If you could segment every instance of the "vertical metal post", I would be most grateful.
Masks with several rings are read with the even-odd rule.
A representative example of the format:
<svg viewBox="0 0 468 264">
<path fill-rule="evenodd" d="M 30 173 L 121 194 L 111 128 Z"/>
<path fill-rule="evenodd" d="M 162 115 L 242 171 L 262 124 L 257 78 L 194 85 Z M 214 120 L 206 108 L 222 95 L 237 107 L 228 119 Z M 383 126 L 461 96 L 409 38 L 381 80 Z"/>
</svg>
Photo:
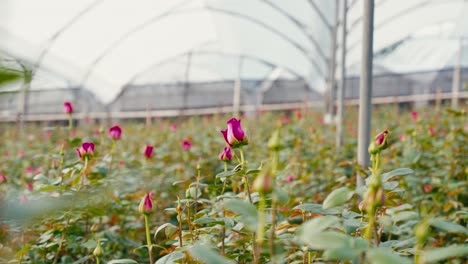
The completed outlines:
<svg viewBox="0 0 468 264">
<path fill-rule="evenodd" d="M 235 81 L 234 85 L 233 102 L 233 116 L 235 117 L 239 117 L 240 111 L 241 90 L 241 75 L 243 60 L 245 58 L 241 57 L 239 58 L 238 71 L 238 77 Z"/>
<path fill-rule="evenodd" d="M 363 24 L 362 51 L 361 67 L 360 86 L 359 111 L 358 145 L 358 149 L 357 158 L 360 165 L 365 168 L 369 166 L 369 159 L 368 146 L 370 142 L 371 118 L 372 104 L 371 106 L 372 90 L 372 74 L 373 52 L 373 34 L 374 12 L 374 0 L 364 0 Z M 360 187 L 364 185 L 364 180 L 362 176 L 358 174 L 357 177 L 357 187 Z"/>
<path fill-rule="evenodd" d="M 344 103 L 344 96 L 346 76 L 346 54 L 347 16 L 347 0 L 342 0 L 341 11 L 341 40 L 342 44 L 340 57 L 341 55 L 340 82 L 338 87 L 337 96 L 337 115 L 336 138 L 336 148 L 338 152 L 343 144 L 343 136 L 344 132 L 343 127 Z"/>
<path fill-rule="evenodd" d="M 458 97 L 461 85 L 461 68 L 463 52 L 463 38 L 460 38 L 459 43 L 460 41 L 459 48 L 459 49 L 457 53 L 457 63 L 454 67 L 453 77 L 452 86 L 452 90 L 451 107 L 455 109 L 458 108 Z"/>
<path fill-rule="evenodd" d="M 187 55 L 187 62 L 185 72 L 184 88 L 183 93 L 183 106 L 182 108 L 183 110 L 187 108 L 187 94 L 189 89 L 190 83 L 189 83 L 191 62 L 192 60 L 192 51 L 189 51 Z"/>
<path fill-rule="evenodd" d="M 23 73 L 23 84 L 19 93 L 18 94 L 19 97 L 18 104 L 17 118 L 20 123 L 19 122 L 20 128 L 20 130 L 23 131 L 24 125 L 25 115 L 27 115 L 28 111 L 29 97 L 29 93 L 33 76 L 33 69 L 29 69 L 26 65 L 22 64 L 21 65 Z"/>
<path fill-rule="evenodd" d="M 335 87 L 336 83 L 335 78 L 336 63 L 337 37 L 338 19 L 339 13 L 339 0 L 335 0 L 335 15 L 332 26 L 331 31 L 331 50 L 329 66 L 329 95 L 330 99 L 327 112 L 332 120 L 334 119 L 334 115 L 335 97 L 336 99 L 335 92 Z"/>
</svg>

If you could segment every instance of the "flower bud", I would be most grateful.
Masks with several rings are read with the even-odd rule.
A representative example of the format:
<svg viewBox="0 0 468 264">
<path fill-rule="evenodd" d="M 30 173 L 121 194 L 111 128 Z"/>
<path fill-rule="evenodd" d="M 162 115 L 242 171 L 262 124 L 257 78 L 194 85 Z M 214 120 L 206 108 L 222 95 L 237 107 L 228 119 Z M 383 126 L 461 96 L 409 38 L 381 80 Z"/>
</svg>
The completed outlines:
<svg viewBox="0 0 468 264">
<path fill-rule="evenodd" d="M 83 160 L 92 158 L 94 155 L 94 150 L 95 146 L 94 143 L 90 142 L 84 142 L 81 147 L 76 149 L 79 158 Z"/>
<path fill-rule="evenodd" d="M 97 245 L 93 252 L 93 255 L 97 257 L 99 257 L 103 256 L 103 251 L 101 245 L 100 240 L 98 240 Z"/>
<path fill-rule="evenodd" d="M 68 102 L 64 102 L 64 113 L 67 114 L 72 114 L 73 112 L 73 107 L 72 103 L 67 101 Z"/>
<path fill-rule="evenodd" d="M 277 151 L 281 149 L 282 147 L 281 142 L 280 133 L 279 129 L 276 129 L 273 133 L 268 142 L 268 148 L 271 150 L 275 150 Z"/>
<path fill-rule="evenodd" d="M 230 148 L 229 147 L 225 147 L 223 151 L 219 154 L 219 159 L 222 161 L 230 161 L 232 158 L 232 153 Z"/>
<path fill-rule="evenodd" d="M 184 140 L 182 143 L 182 148 L 187 151 L 190 150 L 190 149 L 192 146 L 191 142 L 188 140 Z"/>
<path fill-rule="evenodd" d="M 267 174 L 263 173 L 259 175 L 258 175 L 254 182 L 253 181 L 252 189 L 253 191 L 261 193 L 270 193 L 273 189 L 273 185 L 271 176 Z"/>
<path fill-rule="evenodd" d="M 432 188 L 433 187 L 429 184 L 425 184 L 427 185 L 424 185 L 424 191 L 427 193 L 431 192 Z"/>
<path fill-rule="evenodd" d="M 414 122 L 415 120 L 415 122 L 418 121 L 419 117 L 419 113 L 417 111 L 413 111 L 412 113 L 411 111 L 411 116 Z"/>
<path fill-rule="evenodd" d="M 148 215 L 152 213 L 153 209 L 153 205 L 152 198 L 154 197 L 154 193 L 150 192 L 142 199 L 139 205 L 139 211 L 140 213 Z"/>
<path fill-rule="evenodd" d="M 374 141 L 370 143 L 368 150 L 371 155 L 372 155 L 376 154 L 382 150 L 386 149 L 388 146 L 388 142 L 387 138 L 388 138 L 389 131 L 385 129 L 376 136 Z"/>
<path fill-rule="evenodd" d="M 109 136 L 114 140 L 119 140 L 121 138 L 122 130 L 120 126 L 117 125 L 112 127 L 109 130 Z"/>
<path fill-rule="evenodd" d="M 153 154 L 153 151 L 154 147 L 149 145 L 147 145 L 145 150 L 144 155 L 147 159 L 151 158 Z"/>
<path fill-rule="evenodd" d="M 290 183 L 294 181 L 294 175 L 290 175 L 286 177 L 285 182 Z"/>
<path fill-rule="evenodd" d="M 225 140 L 231 148 L 237 148 L 248 144 L 248 141 L 246 133 L 244 131 L 241 126 L 241 120 L 235 119 L 237 118 L 231 118 L 227 123 L 227 129 L 225 130 L 220 130 L 223 135 Z"/>
<path fill-rule="evenodd" d="M 371 155 L 373 155 L 379 152 L 379 150 L 375 143 L 373 142 L 371 142 L 369 146 L 368 151 Z"/>
<path fill-rule="evenodd" d="M 1 174 L 0 175 L 0 184 L 7 181 L 7 177 L 5 175 Z"/>
<path fill-rule="evenodd" d="M 376 136 L 375 140 L 375 144 L 381 149 L 382 149 L 386 148 L 387 144 L 387 139 L 389 132 L 389 131 L 385 129 L 386 130 L 384 130 Z"/>
</svg>

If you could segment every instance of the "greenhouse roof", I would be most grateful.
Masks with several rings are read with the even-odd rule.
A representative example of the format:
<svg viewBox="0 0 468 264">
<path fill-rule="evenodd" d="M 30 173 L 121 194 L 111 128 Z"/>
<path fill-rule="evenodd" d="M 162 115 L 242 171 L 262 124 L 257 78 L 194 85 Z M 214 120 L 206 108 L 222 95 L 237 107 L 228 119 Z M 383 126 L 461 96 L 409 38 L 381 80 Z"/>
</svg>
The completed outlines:
<svg viewBox="0 0 468 264">
<path fill-rule="evenodd" d="M 93 0 L 72 1 L 50 0 L 35 1 L 19 0 L 7 0 L 0 3 L 0 49 L 10 56 L 40 67 L 31 88 L 82 86 L 94 92 L 100 100 L 107 103 L 113 100 L 125 85 L 161 82 L 196 82 L 240 79 L 263 79 L 275 72 L 280 74 L 279 78 L 304 79 L 312 89 L 323 91 L 327 79 L 331 48 L 331 28 L 335 21 L 335 0 L 305 0 L 291 1 L 269 0 L 180 0 L 165 1 Z M 453 65 L 461 37 L 467 36 L 468 28 L 468 2 L 461 0 L 375 0 L 375 20 L 374 49 L 377 54 L 375 65 L 393 72 L 407 72 L 430 69 L 435 70 Z M 348 18 L 347 65 L 351 73 L 359 67 L 361 52 L 362 0 L 348 0 L 349 9 Z M 468 57 L 464 55 L 463 62 L 468 63 Z M 381 53 L 390 47 L 394 47 L 387 52 Z"/>
</svg>

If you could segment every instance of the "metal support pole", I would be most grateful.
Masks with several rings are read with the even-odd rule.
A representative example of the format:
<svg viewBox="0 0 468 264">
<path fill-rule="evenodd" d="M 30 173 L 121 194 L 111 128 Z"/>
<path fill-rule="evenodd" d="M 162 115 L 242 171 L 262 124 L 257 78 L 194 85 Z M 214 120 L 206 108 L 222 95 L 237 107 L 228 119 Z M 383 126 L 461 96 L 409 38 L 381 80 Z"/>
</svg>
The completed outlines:
<svg viewBox="0 0 468 264">
<path fill-rule="evenodd" d="M 18 94 L 19 98 L 18 103 L 18 107 L 17 118 L 20 123 L 20 128 L 23 132 L 25 115 L 27 115 L 28 111 L 29 100 L 29 93 L 33 76 L 33 70 L 22 64 L 21 65 L 23 72 L 23 84 L 19 93 Z"/>
<path fill-rule="evenodd" d="M 192 51 L 189 51 L 187 55 L 187 62 L 185 72 L 184 88 L 183 93 L 183 105 L 182 109 L 184 109 L 188 108 L 187 105 L 187 95 L 190 85 L 189 80 L 190 82 L 190 70 L 192 58 Z"/>
<path fill-rule="evenodd" d="M 454 67 L 453 77 L 452 86 L 452 90 L 451 107 L 455 109 L 458 108 L 458 95 L 460 90 L 461 84 L 461 68 L 463 52 L 463 38 L 460 38 L 459 51 L 458 49 L 457 56 L 458 54 L 457 63 Z"/>
<path fill-rule="evenodd" d="M 241 73 L 243 61 L 244 58 L 243 57 L 239 57 L 238 73 L 238 77 L 235 81 L 234 85 L 233 104 L 233 116 L 238 117 L 239 117 L 240 111 L 241 91 Z"/>
<path fill-rule="evenodd" d="M 338 6 L 339 4 L 339 0 L 335 0 L 335 15 L 332 26 L 331 31 L 331 50 L 329 66 L 329 89 L 328 87 L 329 93 L 329 97 L 330 99 L 327 111 L 331 119 L 333 120 L 334 115 L 335 97 L 336 99 L 335 92 L 335 87 L 336 83 L 335 79 L 336 62 L 337 38 L 338 18 L 339 14 L 339 10 Z"/>
<path fill-rule="evenodd" d="M 341 57 L 340 80 L 337 93 L 337 115 L 336 138 L 336 148 L 338 152 L 343 144 L 344 131 L 343 128 L 344 103 L 344 96 L 346 76 L 346 38 L 347 33 L 346 29 L 347 25 L 347 0 L 342 0 L 341 11 L 341 40 L 342 44 L 341 51 Z"/>
<path fill-rule="evenodd" d="M 374 12 L 374 0 L 364 0 L 363 24 L 362 51 L 361 67 L 360 86 L 359 111 L 358 145 L 357 159 L 359 164 L 366 169 L 369 165 L 369 158 L 368 148 L 370 141 L 371 119 L 371 115 L 372 107 L 371 103 L 372 93 L 372 73 L 373 51 L 373 34 Z M 364 185 L 364 180 L 362 175 L 357 174 L 357 187 L 360 187 Z"/>
</svg>

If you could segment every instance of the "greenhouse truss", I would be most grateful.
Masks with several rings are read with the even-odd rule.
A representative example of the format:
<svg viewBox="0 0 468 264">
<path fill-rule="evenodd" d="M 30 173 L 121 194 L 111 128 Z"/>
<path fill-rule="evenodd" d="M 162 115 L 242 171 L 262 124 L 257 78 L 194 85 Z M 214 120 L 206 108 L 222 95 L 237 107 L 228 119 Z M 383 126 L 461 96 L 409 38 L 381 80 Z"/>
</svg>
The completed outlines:
<svg viewBox="0 0 468 264">
<path fill-rule="evenodd" d="M 64 101 L 85 99 L 81 110 L 89 112 L 114 111 L 143 111 L 149 109 L 181 109 L 230 106 L 237 100 L 243 105 L 280 104 L 308 101 L 323 102 L 327 100 L 327 90 L 338 85 L 341 63 L 340 54 L 343 49 L 341 33 L 343 4 L 347 2 L 346 50 L 346 99 L 358 98 L 362 45 L 363 0 L 309 0 L 291 1 L 269 0 L 187 0 L 161 1 L 97 0 L 75 1 L 46 0 L 42 1 L 8 0 L 0 3 L 0 66 L 12 69 L 25 70 L 32 82 L 17 82 L 1 88 L 0 103 L 0 115 L 13 115 L 26 103 L 28 112 L 43 113 L 61 112 L 60 106 L 54 110 L 53 105 L 59 105 Z M 461 0 L 375 0 L 374 24 L 374 96 L 390 96 L 426 94 L 452 91 L 453 70 L 468 66 L 468 54 L 465 39 L 468 29 L 468 2 Z M 461 82 L 468 81 L 466 69 L 461 69 Z"/>
</svg>

